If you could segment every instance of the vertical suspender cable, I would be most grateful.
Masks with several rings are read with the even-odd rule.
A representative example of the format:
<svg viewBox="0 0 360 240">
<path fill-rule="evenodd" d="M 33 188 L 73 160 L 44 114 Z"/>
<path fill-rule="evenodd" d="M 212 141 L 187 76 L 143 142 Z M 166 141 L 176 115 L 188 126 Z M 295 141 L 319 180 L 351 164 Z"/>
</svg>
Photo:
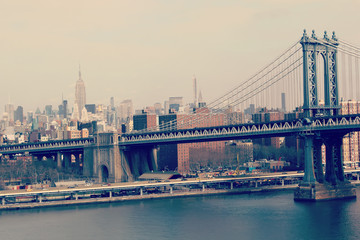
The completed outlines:
<svg viewBox="0 0 360 240">
<path fill-rule="evenodd" d="M 355 77 L 355 81 L 356 83 L 354 87 L 355 95 L 355 100 L 359 100 L 356 96 L 358 96 L 358 94 L 356 94 L 357 93 L 359 93 L 359 80 L 360 82 L 359 75 L 359 58 L 355 58 L 355 72 L 356 76 Z"/>
<path fill-rule="evenodd" d="M 342 70 L 341 68 L 342 74 L 342 81 L 344 84 L 343 88 L 344 90 L 343 95 L 344 99 L 347 99 L 348 98 L 347 93 L 347 88 L 346 84 L 347 80 L 346 75 L 346 58 L 345 53 L 340 54 L 342 55 Z"/>
<path fill-rule="evenodd" d="M 348 79 L 349 93 L 349 100 L 353 99 L 353 93 L 352 89 L 354 88 L 353 84 L 352 71 L 352 56 L 350 55 L 348 55 L 348 61 L 349 59 L 348 67 L 349 75 Z"/>
</svg>

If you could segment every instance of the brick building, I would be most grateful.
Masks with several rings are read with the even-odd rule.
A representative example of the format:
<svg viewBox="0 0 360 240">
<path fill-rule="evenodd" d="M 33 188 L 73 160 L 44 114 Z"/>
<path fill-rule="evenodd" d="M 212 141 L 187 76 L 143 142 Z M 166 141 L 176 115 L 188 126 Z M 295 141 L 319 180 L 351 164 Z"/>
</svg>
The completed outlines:
<svg viewBox="0 0 360 240">
<path fill-rule="evenodd" d="M 359 167 L 359 153 L 360 149 L 359 146 L 360 140 L 360 136 L 359 132 L 352 132 L 348 134 L 346 134 L 343 138 L 343 144 L 342 148 L 343 156 L 343 162 L 345 166 L 346 167 L 350 167 L 352 168 Z M 360 113 L 360 102 L 358 101 L 350 100 L 348 101 L 343 101 L 339 104 L 341 105 L 340 114 L 344 115 L 347 114 L 356 114 Z"/>
</svg>

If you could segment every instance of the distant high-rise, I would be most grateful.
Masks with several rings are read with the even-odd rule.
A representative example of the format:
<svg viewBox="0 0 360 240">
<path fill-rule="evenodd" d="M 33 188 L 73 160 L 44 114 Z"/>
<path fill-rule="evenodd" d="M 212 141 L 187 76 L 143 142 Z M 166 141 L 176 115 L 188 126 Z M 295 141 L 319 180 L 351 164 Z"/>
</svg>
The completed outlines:
<svg viewBox="0 0 360 240">
<path fill-rule="evenodd" d="M 197 96 L 197 81 L 195 75 L 193 77 L 193 84 L 194 98 L 194 102 L 193 102 L 195 109 L 197 106 L 197 99 L 198 101 Z"/>
<path fill-rule="evenodd" d="M 10 122 L 14 122 L 14 105 L 9 103 L 10 104 L 6 104 L 5 107 L 5 111 L 8 115 L 8 121 Z"/>
<path fill-rule="evenodd" d="M 68 111 L 67 107 L 68 109 L 67 104 L 68 104 L 67 100 L 63 100 L 63 106 L 62 104 L 63 108 L 62 106 L 63 112 L 63 118 L 65 118 L 66 120 Z"/>
<path fill-rule="evenodd" d="M 18 121 L 16 120 L 20 121 L 21 124 L 23 121 L 23 108 L 22 106 L 18 106 L 14 113 L 14 121 Z"/>
<path fill-rule="evenodd" d="M 196 107 L 202 108 L 206 107 L 206 102 L 203 101 L 202 94 L 200 90 L 199 95 L 198 102 L 198 106 Z"/>
<path fill-rule="evenodd" d="M 281 93 L 281 97 L 282 107 L 282 111 L 285 112 L 286 112 L 286 104 L 285 93 Z"/>
<path fill-rule="evenodd" d="M 183 97 L 169 97 L 169 110 L 172 111 L 178 112 L 180 107 L 184 106 L 183 105 Z"/>
<path fill-rule="evenodd" d="M 115 101 L 113 96 L 112 98 L 111 96 L 110 101 L 111 110 L 114 110 L 115 108 Z"/>
<path fill-rule="evenodd" d="M 96 112 L 96 105 L 94 104 L 86 104 L 85 107 L 88 113 L 90 113 L 95 114 Z"/>
<path fill-rule="evenodd" d="M 81 71 L 79 66 L 79 78 L 76 83 L 75 96 L 75 105 L 76 103 L 78 108 L 79 114 L 80 118 L 81 116 L 81 112 L 84 107 L 86 103 L 86 98 L 85 85 L 83 80 L 81 76 Z"/>
<path fill-rule="evenodd" d="M 134 111 L 132 100 L 128 99 L 121 102 L 118 108 L 118 117 L 119 117 L 121 121 L 126 122 L 129 117 L 131 119 L 133 117 Z"/>
<path fill-rule="evenodd" d="M 51 116 L 52 114 L 52 105 L 46 105 L 45 108 L 45 113 L 47 116 Z"/>
</svg>

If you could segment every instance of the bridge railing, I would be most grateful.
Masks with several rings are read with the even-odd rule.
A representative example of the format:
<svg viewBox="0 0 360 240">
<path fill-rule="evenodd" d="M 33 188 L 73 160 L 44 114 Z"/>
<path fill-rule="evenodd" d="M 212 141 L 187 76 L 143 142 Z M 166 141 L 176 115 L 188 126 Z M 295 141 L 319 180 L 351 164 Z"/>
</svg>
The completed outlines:
<svg viewBox="0 0 360 240">
<path fill-rule="evenodd" d="M 280 135 L 283 133 L 289 134 L 290 133 L 296 134 L 303 131 L 316 131 L 327 130 L 333 128 L 350 131 L 353 126 L 355 132 L 360 126 L 360 115 L 356 114 L 351 115 L 344 115 L 321 117 L 316 117 L 309 119 L 309 123 L 304 122 L 304 119 L 298 119 L 294 121 L 282 121 L 262 123 L 246 124 L 239 125 L 211 127 L 207 128 L 186 129 L 175 131 L 164 131 L 135 134 L 122 135 L 120 138 L 120 144 L 125 144 L 128 142 L 154 142 L 166 139 L 175 139 L 196 138 L 213 136 L 213 137 L 226 135 L 230 138 L 232 136 L 246 135 L 252 138 L 251 134 L 256 134 L 258 138 L 261 135 Z"/>
<path fill-rule="evenodd" d="M 83 138 L 81 139 L 61 140 L 57 140 L 44 142 L 34 143 L 28 143 L 9 145 L 4 145 L 0 146 L 0 152 L 15 151 L 19 150 L 20 151 L 38 149 L 42 149 L 61 148 L 75 146 L 81 146 L 93 143 L 95 139 L 91 138 Z"/>
</svg>

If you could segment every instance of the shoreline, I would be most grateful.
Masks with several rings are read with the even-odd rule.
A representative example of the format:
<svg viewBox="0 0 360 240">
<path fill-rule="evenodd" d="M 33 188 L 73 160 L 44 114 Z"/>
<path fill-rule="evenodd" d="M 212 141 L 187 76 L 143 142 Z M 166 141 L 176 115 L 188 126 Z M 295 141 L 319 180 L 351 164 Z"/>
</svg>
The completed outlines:
<svg viewBox="0 0 360 240">
<path fill-rule="evenodd" d="M 65 200 L 49 202 L 20 203 L 14 204 L 9 204 L 0 206 L 0 211 L 20 210 L 25 209 L 47 208 L 52 207 L 72 206 L 81 205 L 102 204 L 119 202 L 130 201 L 148 200 L 159 199 L 171 198 L 192 197 L 196 197 L 218 195 L 244 194 L 248 194 L 262 192 L 279 191 L 295 189 L 299 184 L 293 184 L 295 185 L 277 186 L 272 186 L 253 188 L 234 189 L 220 190 L 215 190 L 211 189 L 203 191 L 182 191 L 170 193 L 149 194 L 145 195 L 137 195 L 129 196 L 113 197 L 93 198 L 87 199 L 69 200 Z"/>
</svg>

